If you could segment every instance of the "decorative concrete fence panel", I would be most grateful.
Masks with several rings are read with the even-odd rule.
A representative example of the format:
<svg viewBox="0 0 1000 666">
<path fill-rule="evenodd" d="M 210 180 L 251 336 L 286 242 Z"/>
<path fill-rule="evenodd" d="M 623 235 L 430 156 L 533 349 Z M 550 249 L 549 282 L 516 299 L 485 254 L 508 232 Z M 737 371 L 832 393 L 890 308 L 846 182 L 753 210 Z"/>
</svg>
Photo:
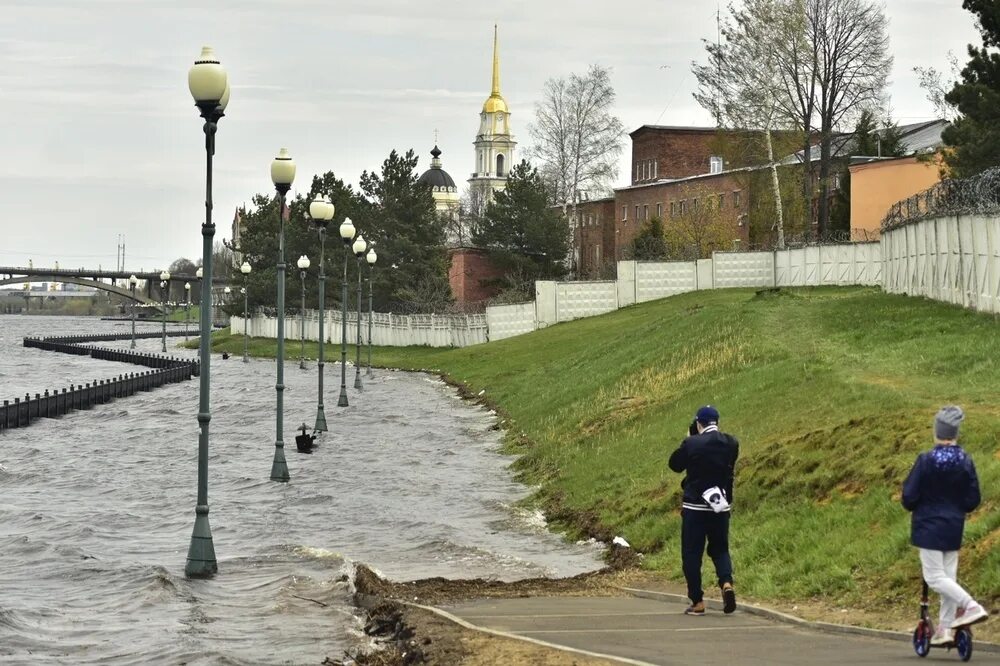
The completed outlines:
<svg viewBox="0 0 1000 666">
<path fill-rule="evenodd" d="M 713 265 L 713 288 L 746 287 L 767 287 L 774 286 L 775 277 L 774 254 L 769 252 L 729 253 L 715 252 L 712 257 Z"/>
<path fill-rule="evenodd" d="M 673 295 L 698 290 L 698 268 L 696 262 L 637 262 L 635 269 L 635 302 L 643 302 Z"/>
<path fill-rule="evenodd" d="M 561 322 L 586 317 L 598 315 L 618 309 L 618 290 L 617 283 L 613 281 L 596 281 L 592 282 L 572 282 L 556 283 L 556 294 L 557 320 Z"/>
<path fill-rule="evenodd" d="M 516 336 L 536 330 L 537 326 L 535 318 L 535 302 L 487 307 L 486 316 L 488 337 L 490 341 L 494 341 Z"/>
<path fill-rule="evenodd" d="M 714 266 L 713 261 L 710 257 L 709 259 L 701 259 L 697 260 L 697 287 L 699 290 L 704 289 L 711 289 L 715 288 L 714 283 Z"/>
</svg>

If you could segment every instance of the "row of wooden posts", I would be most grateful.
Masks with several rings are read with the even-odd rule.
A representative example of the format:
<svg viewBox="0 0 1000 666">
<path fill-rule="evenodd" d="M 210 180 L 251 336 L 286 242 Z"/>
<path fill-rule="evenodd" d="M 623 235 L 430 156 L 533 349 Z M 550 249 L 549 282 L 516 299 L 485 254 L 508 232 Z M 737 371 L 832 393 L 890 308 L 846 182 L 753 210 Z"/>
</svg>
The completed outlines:
<svg viewBox="0 0 1000 666">
<path fill-rule="evenodd" d="M 26 427 L 39 418 L 54 418 L 75 410 L 88 409 L 94 406 L 170 384 L 188 380 L 199 375 L 199 361 L 129 350 L 83 346 L 87 342 L 129 339 L 131 335 L 68 336 L 44 338 L 24 338 L 23 346 L 76 355 L 88 355 L 96 359 L 131 363 L 152 369 L 147 371 L 124 374 L 109 379 L 97 380 L 61 389 L 47 390 L 32 397 L 27 393 L 23 399 L 5 400 L 0 408 L 0 432 L 12 428 Z M 158 338 L 162 333 L 139 333 L 136 338 Z M 173 331 L 167 334 L 173 337 L 184 333 Z"/>
</svg>

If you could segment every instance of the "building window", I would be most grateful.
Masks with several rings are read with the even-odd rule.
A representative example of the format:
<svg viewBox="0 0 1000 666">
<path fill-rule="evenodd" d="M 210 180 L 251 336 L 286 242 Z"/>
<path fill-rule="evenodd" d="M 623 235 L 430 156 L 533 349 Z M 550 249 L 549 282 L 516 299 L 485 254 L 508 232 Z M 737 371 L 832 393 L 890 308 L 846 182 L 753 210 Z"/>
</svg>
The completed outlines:
<svg viewBox="0 0 1000 666">
<path fill-rule="evenodd" d="M 741 205 L 741 191 L 733 191 L 733 207 L 738 209 Z"/>
<path fill-rule="evenodd" d="M 718 202 L 718 206 L 720 210 L 724 208 L 725 204 L 725 193 L 721 193 L 717 196 L 719 196 Z"/>
<path fill-rule="evenodd" d="M 723 171 L 724 163 L 722 157 L 716 156 L 710 156 L 710 173 L 713 174 L 721 173 Z"/>
<path fill-rule="evenodd" d="M 627 221 L 627 206 L 623 205 L 622 208 L 622 219 L 623 221 Z"/>
<path fill-rule="evenodd" d="M 653 160 L 653 178 L 656 179 L 657 177 L 657 169 L 658 165 L 657 160 Z"/>
<path fill-rule="evenodd" d="M 657 203 L 656 206 L 656 216 L 657 218 L 662 220 L 662 203 Z"/>
<path fill-rule="evenodd" d="M 676 203 L 678 202 L 672 201 L 670 203 L 670 215 L 672 218 L 676 216 Z"/>
<path fill-rule="evenodd" d="M 694 212 L 698 211 L 699 207 L 699 201 L 696 197 L 692 201 L 691 209 L 693 213 Z"/>
<path fill-rule="evenodd" d="M 687 210 L 687 204 L 686 200 L 681 200 L 679 203 L 679 214 L 683 216 L 684 215 L 686 214 Z"/>
<path fill-rule="evenodd" d="M 504 177 L 504 157 L 501 153 L 496 156 L 496 177 Z"/>
<path fill-rule="evenodd" d="M 639 205 L 635 205 L 635 220 L 639 222 L 640 216 L 640 207 Z"/>
<path fill-rule="evenodd" d="M 641 180 L 641 163 L 637 162 L 636 164 L 635 171 L 635 181 L 637 181 Z"/>
<path fill-rule="evenodd" d="M 649 219 L 648 212 L 648 205 L 644 205 L 643 208 L 643 220 L 647 220 Z"/>
</svg>

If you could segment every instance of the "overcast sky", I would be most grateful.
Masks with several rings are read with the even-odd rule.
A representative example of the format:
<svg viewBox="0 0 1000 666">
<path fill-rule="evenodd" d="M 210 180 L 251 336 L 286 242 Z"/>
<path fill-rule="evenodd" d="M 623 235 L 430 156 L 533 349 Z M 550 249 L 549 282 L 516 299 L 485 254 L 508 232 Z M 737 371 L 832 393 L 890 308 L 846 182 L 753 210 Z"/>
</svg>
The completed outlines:
<svg viewBox="0 0 1000 666">
<path fill-rule="evenodd" d="M 629 131 L 643 124 L 710 125 L 712 119 L 692 100 L 691 60 L 703 58 L 702 38 L 716 38 L 715 0 L 508 0 L 504 2 L 377 0 L 205 0 L 197 3 L 186 0 L 0 0 L 0 144 L 4 149 L 0 175 L 0 265 L 51 265 L 113 268 L 119 233 L 125 236 L 128 269 L 165 267 L 177 257 L 199 258 L 204 210 L 204 153 L 200 119 L 186 88 L 186 72 L 203 44 L 213 45 L 228 72 L 233 97 L 220 127 L 215 168 L 216 238 L 228 238 L 234 209 L 257 192 L 270 192 L 269 163 L 280 147 L 287 147 L 299 166 L 295 189 L 308 189 L 312 174 L 330 170 L 353 184 L 364 169 L 377 169 L 391 149 L 416 148 L 425 169 L 437 129 L 444 167 L 463 189 L 473 166 L 473 142 L 482 103 L 489 94 L 493 23 L 499 23 L 502 91 L 511 109 L 512 126 L 522 156 L 530 141 L 526 127 L 545 79 L 585 70 L 591 62 L 611 67 L 618 97 L 617 112 Z M 965 45 L 977 39 L 971 15 L 961 9 L 961 0 L 886 0 L 886 11 L 895 63 L 891 76 L 892 111 L 900 124 L 929 119 L 933 113 L 911 70 L 915 65 L 945 67 L 949 49 L 964 61 Z M 627 166 L 618 181 L 628 182 Z"/>
</svg>

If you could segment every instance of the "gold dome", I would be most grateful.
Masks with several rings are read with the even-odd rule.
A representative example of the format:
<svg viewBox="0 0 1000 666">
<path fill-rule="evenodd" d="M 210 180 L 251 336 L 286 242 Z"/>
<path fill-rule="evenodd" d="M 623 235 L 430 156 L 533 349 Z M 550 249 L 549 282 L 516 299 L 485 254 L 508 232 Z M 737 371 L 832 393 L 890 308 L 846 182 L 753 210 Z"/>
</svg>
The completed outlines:
<svg viewBox="0 0 1000 666">
<path fill-rule="evenodd" d="M 508 112 L 508 108 L 506 103 L 502 96 L 497 94 L 495 95 L 491 95 L 484 103 L 483 108 L 483 112 L 487 113 L 502 112 Z"/>
</svg>

